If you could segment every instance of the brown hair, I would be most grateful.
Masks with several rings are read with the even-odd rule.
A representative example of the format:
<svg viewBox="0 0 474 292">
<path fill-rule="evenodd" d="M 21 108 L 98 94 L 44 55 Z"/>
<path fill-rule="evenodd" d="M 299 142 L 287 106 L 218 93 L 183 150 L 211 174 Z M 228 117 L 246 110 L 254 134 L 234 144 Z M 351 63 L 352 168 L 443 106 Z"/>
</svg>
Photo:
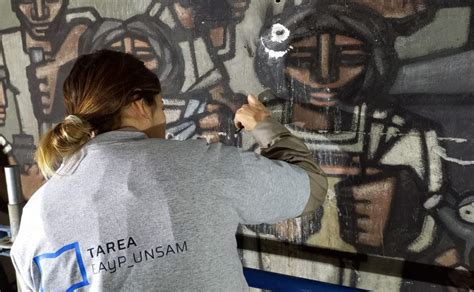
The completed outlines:
<svg viewBox="0 0 474 292">
<path fill-rule="evenodd" d="M 63 86 L 63 91 L 67 116 L 64 121 L 58 124 L 41 138 L 36 154 L 36 160 L 40 169 L 45 177 L 52 176 L 65 158 L 69 157 L 76 152 L 93 137 L 98 134 L 118 129 L 121 125 L 121 112 L 124 107 L 137 100 L 142 99 L 150 106 L 155 106 L 155 95 L 161 91 L 160 83 L 156 75 L 146 68 L 143 62 L 129 54 L 107 50 L 101 50 L 94 53 L 80 56 L 75 63 Z"/>
</svg>

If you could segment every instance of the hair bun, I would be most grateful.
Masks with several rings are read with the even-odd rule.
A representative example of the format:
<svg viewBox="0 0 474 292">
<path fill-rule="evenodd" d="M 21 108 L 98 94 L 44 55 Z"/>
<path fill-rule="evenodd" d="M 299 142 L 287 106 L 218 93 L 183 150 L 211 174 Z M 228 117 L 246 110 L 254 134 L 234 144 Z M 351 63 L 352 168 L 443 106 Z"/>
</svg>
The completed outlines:
<svg viewBox="0 0 474 292">
<path fill-rule="evenodd" d="M 95 136 L 94 130 L 91 124 L 86 120 L 76 115 L 69 115 L 60 123 L 42 137 L 41 141 L 36 153 L 36 160 L 43 174 L 46 178 L 52 176 L 63 161 L 72 155 Z"/>
<path fill-rule="evenodd" d="M 61 139 L 62 140 L 72 147 L 76 145 L 80 147 L 86 143 L 94 136 L 94 132 L 91 124 L 87 120 L 83 119 L 76 115 L 68 115 L 64 120 L 64 121 L 57 125 L 54 131 L 59 143 Z"/>
</svg>

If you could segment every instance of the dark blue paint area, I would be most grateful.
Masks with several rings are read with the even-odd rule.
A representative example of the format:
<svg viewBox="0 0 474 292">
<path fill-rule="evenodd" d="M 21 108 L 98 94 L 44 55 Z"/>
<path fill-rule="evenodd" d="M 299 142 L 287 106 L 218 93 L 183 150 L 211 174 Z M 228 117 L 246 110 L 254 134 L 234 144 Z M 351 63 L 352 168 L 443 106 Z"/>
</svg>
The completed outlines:
<svg viewBox="0 0 474 292">
<path fill-rule="evenodd" d="M 294 277 L 286 275 L 249 268 L 245 268 L 243 269 L 248 285 L 251 287 L 274 291 L 324 291 L 329 292 L 342 291 L 346 292 L 351 291 L 366 291 L 360 289 L 352 288 L 331 284 L 311 280 L 307 279 Z"/>
</svg>

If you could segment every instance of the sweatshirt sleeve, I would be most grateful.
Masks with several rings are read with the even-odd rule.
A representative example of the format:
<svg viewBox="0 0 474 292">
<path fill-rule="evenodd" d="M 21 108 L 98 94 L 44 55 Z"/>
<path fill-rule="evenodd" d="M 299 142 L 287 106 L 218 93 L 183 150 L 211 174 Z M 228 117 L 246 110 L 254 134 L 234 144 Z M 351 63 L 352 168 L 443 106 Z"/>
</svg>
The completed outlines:
<svg viewBox="0 0 474 292">
<path fill-rule="evenodd" d="M 239 215 L 243 224 L 275 223 L 286 219 L 298 217 L 305 211 L 312 211 L 322 204 L 326 195 L 327 184 L 325 176 L 312 160 L 311 153 L 304 143 L 293 135 L 283 126 L 272 119 L 267 119 L 259 124 L 251 133 L 262 147 L 261 155 L 253 152 L 239 151 L 240 164 L 236 174 L 241 185 L 232 188 L 238 192 L 232 197 L 233 204 Z M 232 155 L 228 153 L 226 160 L 230 160 Z"/>
<path fill-rule="evenodd" d="M 281 160 L 297 166 L 305 171 L 309 177 L 310 191 L 310 197 L 303 213 L 313 211 L 323 204 L 326 196 L 327 188 L 327 180 L 325 175 L 321 169 L 317 166 L 313 159 L 312 154 L 304 142 L 290 133 L 289 130 L 272 118 L 268 118 L 257 125 L 255 129 L 251 132 L 261 148 L 261 155 L 273 160 Z"/>
<path fill-rule="evenodd" d="M 21 264 L 18 263 L 17 257 L 12 254 L 11 257 L 12 262 L 16 272 L 17 281 L 17 285 L 21 287 L 21 291 L 35 291 L 32 287 L 32 281 L 24 276 L 26 274 L 20 269 L 21 265 Z"/>
</svg>

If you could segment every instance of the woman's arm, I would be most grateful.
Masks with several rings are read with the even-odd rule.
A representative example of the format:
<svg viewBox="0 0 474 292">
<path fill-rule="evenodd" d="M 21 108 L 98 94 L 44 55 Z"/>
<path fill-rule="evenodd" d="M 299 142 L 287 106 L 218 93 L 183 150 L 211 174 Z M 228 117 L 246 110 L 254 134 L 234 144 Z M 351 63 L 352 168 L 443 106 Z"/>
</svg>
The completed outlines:
<svg viewBox="0 0 474 292">
<path fill-rule="evenodd" d="M 310 183 L 310 197 L 303 213 L 309 212 L 313 211 L 322 205 L 325 199 L 327 190 L 327 180 L 325 175 L 322 171 L 316 164 L 313 159 L 312 154 L 303 141 L 291 134 L 286 128 L 271 117 L 267 117 L 264 121 L 260 122 L 250 133 L 254 136 L 261 148 L 261 155 L 273 160 L 281 160 L 297 166 L 301 168 L 308 174 Z"/>
<path fill-rule="evenodd" d="M 273 160 L 280 160 L 298 166 L 308 174 L 310 183 L 310 197 L 303 213 L 313 211 L 323 204 L 327 190 L 327 181 L 323 172 L 313 161 L 312 154 L 303 141 L 293 135 L 282 125 L 275 120 L 271 118 L 270 113 L 262 103 L 253 95 L 248 95 L 248 104 L 241 107 L 237 112 L 235 118 L 235 123 L 238 128 L 245 127 L 246 131 L 252 134 L 262 149 L 261 155 Z"/>
</svg>

